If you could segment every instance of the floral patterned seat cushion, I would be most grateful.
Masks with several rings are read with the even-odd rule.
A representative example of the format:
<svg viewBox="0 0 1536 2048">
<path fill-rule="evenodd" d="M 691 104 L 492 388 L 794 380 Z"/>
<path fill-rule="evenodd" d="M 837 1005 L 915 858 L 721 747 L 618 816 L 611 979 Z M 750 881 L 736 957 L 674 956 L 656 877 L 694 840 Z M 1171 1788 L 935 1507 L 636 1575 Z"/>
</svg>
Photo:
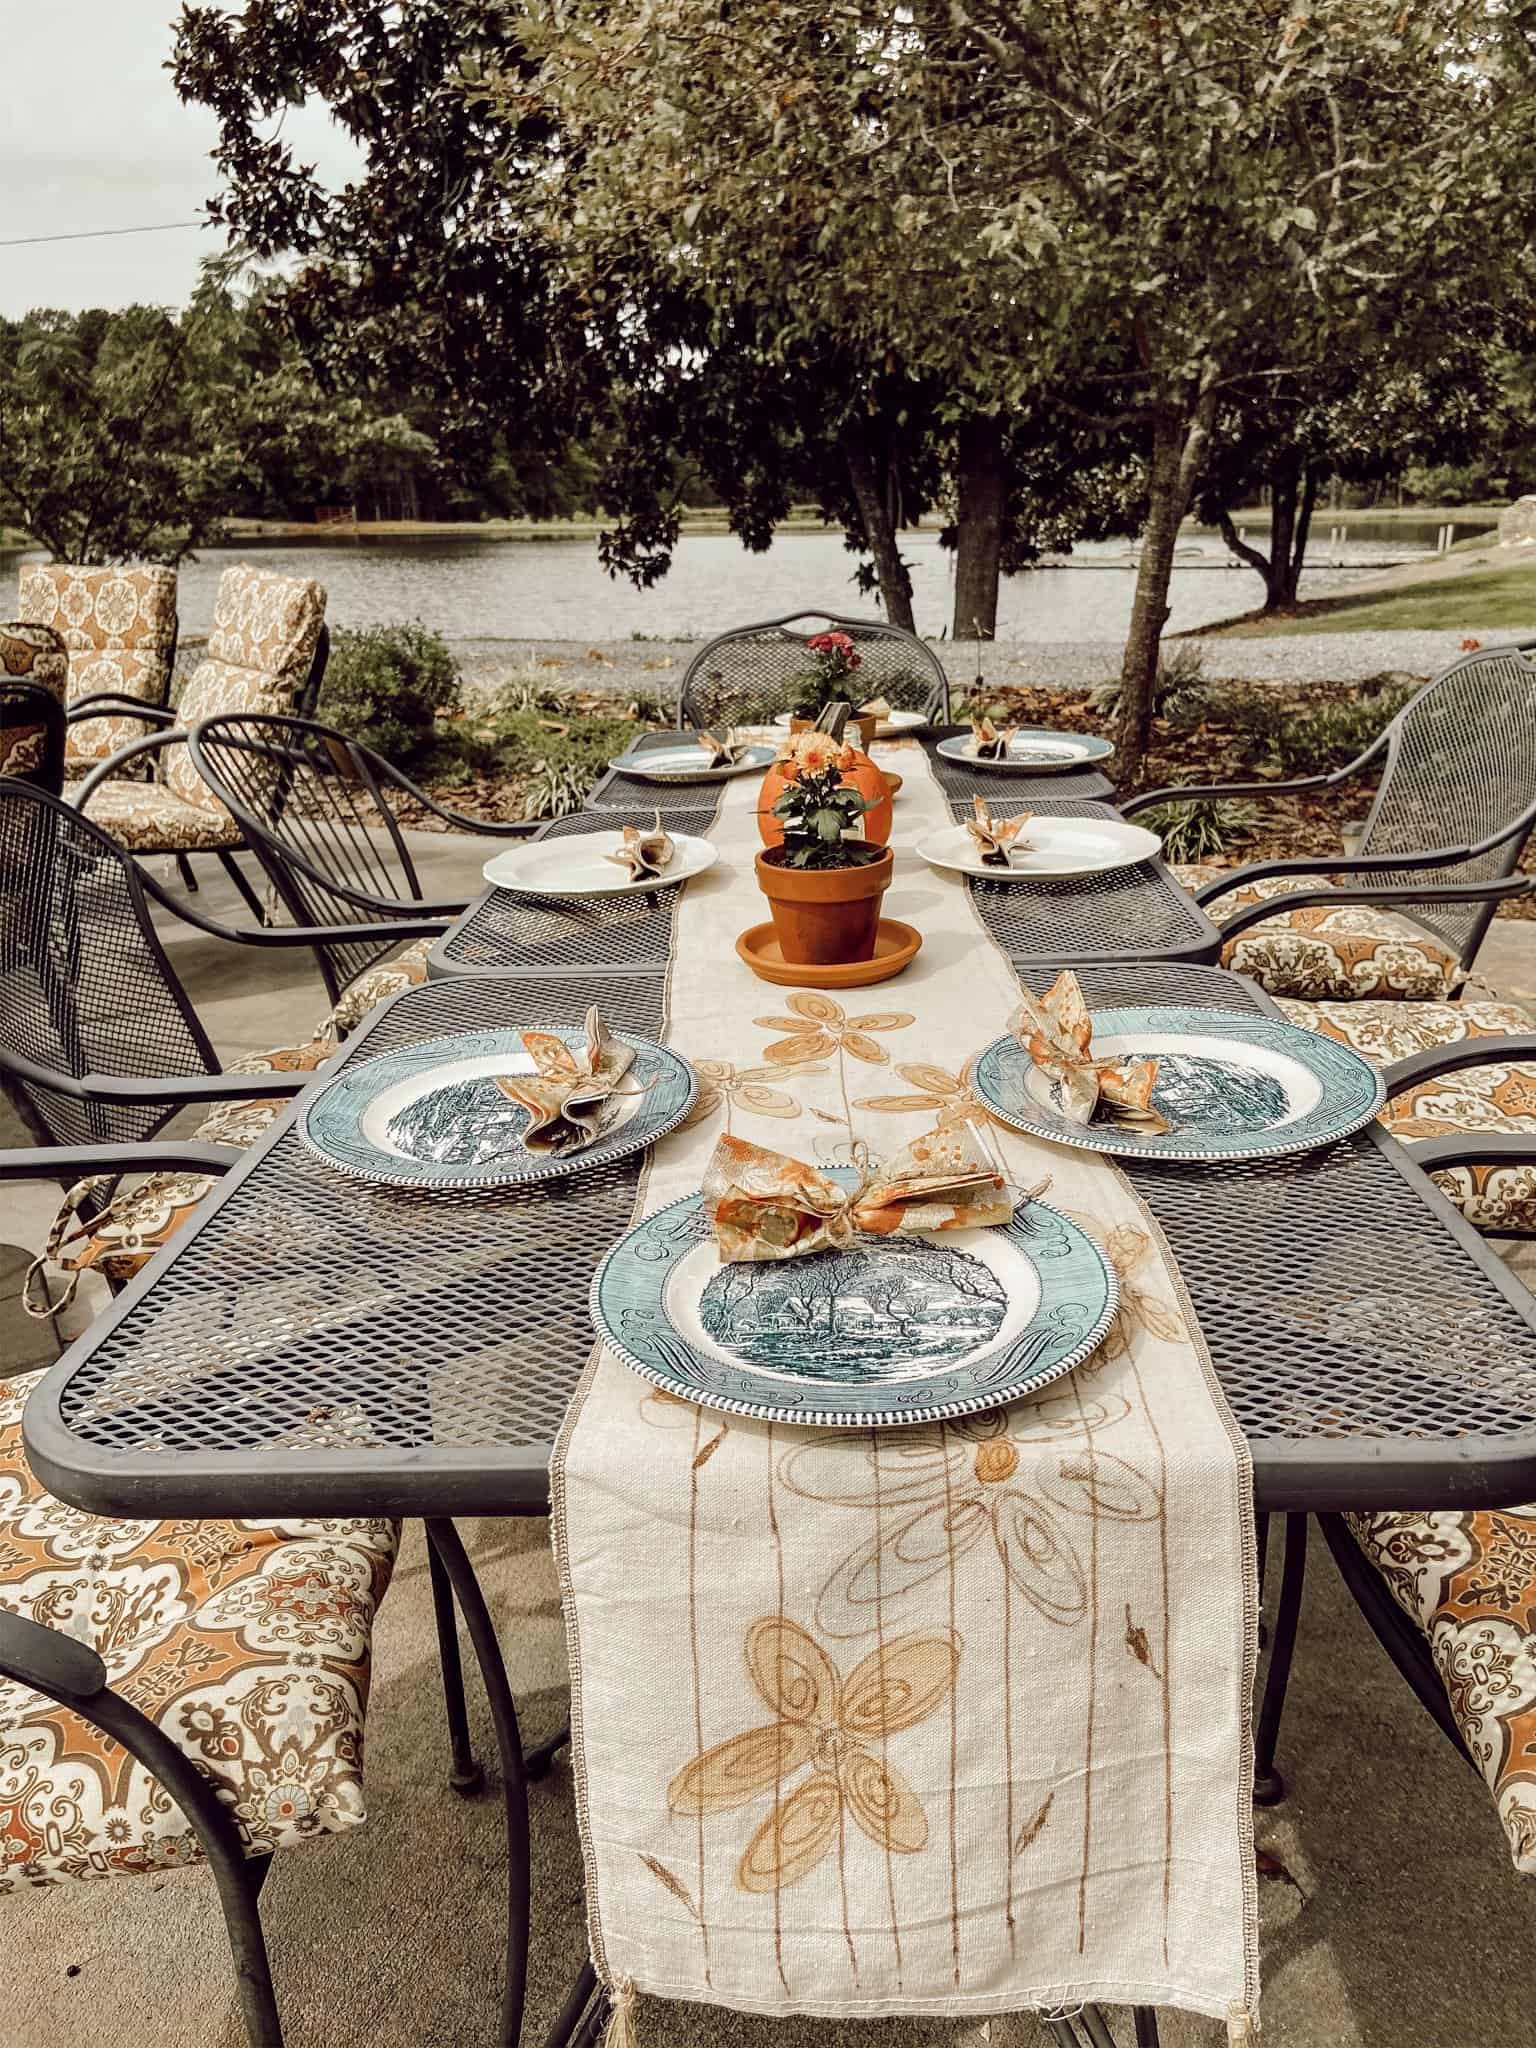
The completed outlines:
<svg viewBox="0 0 1536 2048">
<path fill-rule="evenodd" d="M 1272 994 L 1319 1000 L 1384 999 L 1443 1000 L 1454 995 L 1463 975 L 1452 947 L 1388 909 L 1367 905 L 1319 907 L 1278 913 L 1224 945 L 1220 964 L 1251 977 Z M 1233 890 L 1205 907 L 1218 926 L 1252 905 L 1328 884 L 1327 875 L 1267 877 Z M 1181 865 L 1171 870 L 1183 886 L 1193 891 L 1228 871 L 1205 865 Z"/>
<path fill-rule="evenodd" d="M 1387 1513 L 1348 1516 L 1350 1530 L 1398 1603 L 1425 1634 L 1460 1733 L 1492 1791 L 1516 1870 L 1536 1876 L 1536 1503 L 1508 1509 L 1419 1514 Z"/>
<path fill-rule="evenodd" d="M 1279 1007 L 1293 1021 L 1351 1046 L 1379 1066 L 1443 1044 L 1533 1031 L 1536 1023 L 1520 1006 L 1496 1001 L 1449 1003 L 1382 1001 L 1316 1003 L 1280 998 Z M 1489 1064 L 1421 1082 L 1389 1102 L 1380 1116 L 1385 1127 L 1405 1142 L 1471 1131 L 1536 1137 L 1536 1063 L 1491 1060 Z M 1517 1164 L 1475 1164 L 1435 1170 L 1432 1178 L 1473 1227 L 1493 1235 L 1536 1235 L 1536 1169 Z"/>
<path fill-rule="evenodd" d="M 83 814 L 130 852 L 145 854 L 209 851 L 237 848 L 243 843 L 234 819 L 206 792 L 208 804 L 189 803 L 164 784 L 133 781 L 125 777 L 103 781 L 90 793 Z"/>
<path fill-rule="evenodd" d="M 116 1520 L 70 1509 L 44 1491 L 24 1459 L 20 1421 L 33 1376 L 0 1383 L 0 1606 L 91 1644 L 106 1662 L 109 1684 L 148 1715 L 206 1774 L 237 1824 L 247 1855 L 262 1855 L 358 1824 L 364 1819 L 362 1764 L 373 1620 L 393 1570 L 399 1527 L 384 1521 L 265 1522 Z M 199 1860 L 202 1850 L 179 1808 L 151 1775 L 81 1717 L 14 1682 L 0 1680 L 0 1895 L 73 1877 L 98 1878 L 175 1868 Z"/>
<path fill-rule="evenodd" d="M 72 705 L 88 696 L 109 692 L 163 705 L 168 691 L 177 624 L 177 580 L 174 570 L 161 566 L 92 568 L 58 563 L 25 565 L 19 575 L 19 601 L 22 618 L 51 626 L 61 634 L 69 653 L 68 701 Z M 151 728 L 127 716 L 85 720 L 69 728 L 65 766 L 85 769 Z"/>
<path fill-rule="evenodd" d="M 425 937 L 410 942 L 397 952 L 366 971 L 345 991 L 319 1028 L 321 1033 L 331 1032 L 336 1040 L 346 1036 L 375 1008 L 404 989 L 424 983 L 427 977 L 427 955 L 437 939 Z"/>
<path fill-rule="evenodd" d="M 180 721 L 186 728 L 219 713 L 240 712 L 281 715 L 290 713 L 312 666 L 325 619 L 326 591 L 317 581 L 275 575 L 242 564 L 226 571 L 221 579 L 205 658 L 196 669 L 177 709 Z M 201 778 L 184 747 L 168 749 L 164 772 L 165 787 L 188 803 L 223 814 L 218 800 Z"/>
<path fill-rule="evenodd" d="M 7 678 L 40 688 L 62 705 L 67 687 L 67 653 L 58 635 L 51 628 L 22 621 L 0 624 L 0 775 L 35 781 L 57 780 L 58 766 L 48 769 L 49 731 L 31 689 L 7 693 Z"/>
<path fill-rule="evenodd" d="M 188 1221 L 219 1178 L 195 1171 L 168 1171 L 153 1173 L 112 1197 L 109 1207 L 82 1225 L 78 1220 L 82 1204 L 110 1193 L 107 1179 L 93 1176 L 70 1187 L 54 1219 L 45 1253 L 28 1276 L 27 1299 L 38 1316 L 67 1306 L 81 1273 L 92 1268 L 113 1284 L 126 1282 Z M 242 1149 L 252 1143 L 287 1105 L 287 1097 L 234 1100 L 216 1105 L 196 1128 L 197 1140 Z M 225 1072 L 247 1074 L 306 1072 L 319 1068 L 335 1049 L 335 1040 L 324 1032 L 304 1044 L 243 1057 L 227 1063 Z M 42 1285 L 43 1272 L 51 1265 L 65 1276 L 67 1292 L 60 1294 Z"/>
</svg>

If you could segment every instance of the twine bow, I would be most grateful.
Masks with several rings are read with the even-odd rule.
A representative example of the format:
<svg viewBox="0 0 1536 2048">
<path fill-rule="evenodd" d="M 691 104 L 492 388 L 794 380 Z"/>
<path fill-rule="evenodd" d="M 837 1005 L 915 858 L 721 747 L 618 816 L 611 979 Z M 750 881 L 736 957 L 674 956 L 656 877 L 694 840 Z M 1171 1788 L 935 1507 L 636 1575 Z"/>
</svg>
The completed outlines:
<svg viewBox="0 0 1536 2048">
<path fill-rule="evenodd" d="M 817 1251 L 851 1249 L 857 1234 L 881 1235 L 991 1226 L 1008 1221 L 1020 1197 L 971 1124 L 938 1128 L 913 1141 L 885 1166 L 877 1169 L 864 1142 L 855 1138 L 849 1151 L 857 1179 L 847 1188 L 807 1163 L 727 1134 L 721 1137 L 704 1176 L 703 1192 L 722 1258 L 727 1263 L 789 1259 Z"/>
<path fill-rule="evenodd" d="M 521 1139 L 526 1149 L 539 1154 L 566 1154 L 590 1143 L 601 1131 L 604 1108 L 635 1060 L 634 1048 L 610 1036 L 594 1005 L 585 1018 L 586 1045 L 577 1053 L 552 1032 L 530 1031 L 521 1034 L 524 1047 L 534 1061 L 536 1072 L 530 1076 L 498 1076 L 495 1083 L 504 1095 L 528 1111 L 530 1122 Z"/>
<path fill-rule="evenodd" d="M 1091 1057 L 1092 1024 L 1081 986 L 1072 972 L 1065 969 L 1041 999 L 1024 990 L 1020 1007 L 1009 1022 L 1012 1034 L 1042 1071 L 1059 1083 L 1061 1109 L 1073 1121 L 1087 1126 L 1101 1103 L 1111 1116 L 1153 1135 L 1171 1128 L 1151 1099 L 1158 1072 L 1157 1059 L 1121 1061 Z"/>
</svg>

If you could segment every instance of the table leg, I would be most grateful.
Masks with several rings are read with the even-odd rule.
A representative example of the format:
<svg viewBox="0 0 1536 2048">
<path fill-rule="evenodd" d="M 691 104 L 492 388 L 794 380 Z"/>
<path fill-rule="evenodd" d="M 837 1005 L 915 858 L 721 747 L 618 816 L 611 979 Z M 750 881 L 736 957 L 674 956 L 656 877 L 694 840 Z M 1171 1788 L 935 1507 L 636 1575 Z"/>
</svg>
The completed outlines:
<svg viewBox="0 0 1536 2048">
<path fill-rule="evenodd" d="M 571 1735 L 569 1724 L 565 1723 L 552 1737 L 526 1753 L 526 1770 L 530 1780 L 541 1779 L 547 1772 L 556 1754 L 570 1743 Z"/>
<path fill-rule="evenodd" d="M 546 2039 L 545 2048 L 573 2048 L 589 2035 L 591 2018 L 588 2008 L 598 1990 L 595 1972 L 589 1960 L 583 1965 L 564 2006 Z"/>
<path fill-rule="evenodd" d="M 438 1636 L 440 1666 L 450 1744 L 451 1762 L 449 1784 L 463 1797 L 478 1792 L 484 1785 L 484 1770 L 474 1755 L 467 1717 L 455 1606 L 451 1582 L 434 1544 L 428 1543 L 428 1557 L 432 1596 Z"/>
<path fill-rule="evenodd" d="M 508 1855 L 508 1931 L 500 2048 L 518 2048 L 526 1990 L 531 1904 L 531 1864 L 526 1771 L 514 1702 L 491 1616 L 455 1525 L 448 1519 L 428 1519 L 425 1525 L 428 1538 L 441 1563 L 467 1627 L 488 1697 L 502 1768 Z"/>
<path fill-rule="evenodd" d="M 1284 1796 L 1284 1779 L 1274 1766 L 1281 1721 L 1299 1623 L 1304 1586 L 1308 1516 L 1304 1513 L 1288 1513 L 1285 1518 L 1283 1564 L 1269 1647 L 1269 1661 L 1256 1729 L 1254 1803 L 1265 1807 L 1277 1804 Z"/>
</svg>

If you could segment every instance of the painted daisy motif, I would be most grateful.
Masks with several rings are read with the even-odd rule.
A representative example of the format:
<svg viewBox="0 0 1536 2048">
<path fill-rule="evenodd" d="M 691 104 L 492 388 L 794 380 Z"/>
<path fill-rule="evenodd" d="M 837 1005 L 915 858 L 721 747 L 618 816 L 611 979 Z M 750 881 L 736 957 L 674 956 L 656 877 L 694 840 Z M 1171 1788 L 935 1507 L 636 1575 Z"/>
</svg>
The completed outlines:
<svg viewBox="0 0 1536 2048">
<path fill-rule="evenodd" d="M 735 1107 L 755 1115 L 792 1119 L 802 1115 L 801 1105 L 788 1093 L 769 1084 L 778 1077 L 778 1067 L 737 1068 L 732 1062 L 713 1059 L 694 1058 L 689 1061 L 700 1081 L 696 1100 L 685 1120 L 685 1126 L 697 1124 L 724 1107 L 728 1129 Z M 825 1070 L 818 1065 L 807 1070 L 816 1074 Z"/>
<path fill-rule="evenodd" d="M 893 1071 L 918 1092 L 902 1095 L 882 1095 L 856 1099 L 854 1106 L 886 1113 L 902 1114 L 931 1113 L 940 1128 L 952 1128 L 968 1122 L 996 1121 L 990 1109 L 974 1090 L 974 1060 L 967 1062 L 958 1075 L 928 1063 L 897 1064 Z"/>
<path fill-rule="evenodd" d="M 972 1553 L 994 1556 L 1016 1590 L 1050 1623 L 1073 1626 L 1088 1610 L 1087 1574 L 1070 1526 L 1073 1520 L 1153 1521 L 1162 1509 L 1157 1489 L 1135 1465 L 1097 1447 L 1097 1436 L 1131 1412 L 1123 1397 L 1066 1390 L 1011 1407 L 868 1440 L 862 1459 L 851 1463 L 845 1432 L 823 1432 L 785 1456 L 778 1475 L 790 1491 L 878 1517 L 878 1534 L 862 1541 L 835 1566 L 817 1598 L 817 1626 L 832 1639 L 868 1634 L 918 1589 Z"/>
<path fill-rule="evenodd" d="M 673 1814 L 694 1816 L 735 1810 L 770 1792 L 774 1806 L 747 1843 L 738 1865 L 737 1884 L 750 1894 L 780 1890 L 807 1878 L 839 1840 L 848 1816 L 877 1847 L 898 1854 L 915 1854 L 927 1844 L 930 1823 L 916 1794 L 875 1748 L 927 1718 L 950 1695 L 958 1670 L 961 1642 L 947 1633 L 912 1634 L 891 1640 L 862 1660 L 846 1678 L 813 1636 L 792 1620 L 769 1616 L 754 1622 L 745 1634 L 744 1651 L 748 1677 L 773 1718 L 693 1757 L 671 1781 L 667 1800 Z M 786 1781 L 809 1769 L 786 1794 Z"/>
<path fill-rule="evenodd" d="M 760 1028 L 790 1033 L 764 1048 L 764 1058 L 775 1067 L 796 1067 L 842 1053 L 872 1065 L 889 1065 L 890 1053 L 870 1034 L 903 1028 L 915 1022 L 911 1013 L 877 1012 L 849 1018 L 841 1006 L 824 994 L 797 990 L 786 999 L 790 1016 L 761 1017 L 753 1020 Z"/>
</svg>

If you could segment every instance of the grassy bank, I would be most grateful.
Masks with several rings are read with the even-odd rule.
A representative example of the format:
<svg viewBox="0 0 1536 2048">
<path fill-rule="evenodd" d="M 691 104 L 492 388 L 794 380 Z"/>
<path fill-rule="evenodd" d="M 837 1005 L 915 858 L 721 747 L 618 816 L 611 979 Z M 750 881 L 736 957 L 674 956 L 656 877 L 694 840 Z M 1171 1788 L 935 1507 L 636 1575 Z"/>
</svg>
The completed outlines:
<svg viewBox="0 0 1536 2048">
<path fill-rule="evenodd" d="M 1411 630 L 1506 632 L 1536 628 L 1536 549 L 1502 546 L 1490 538 L 1460 541 L 1446 554 L 1391 570 L 1343 594 L 1303 601 L 1287 612 L 1254 612 L 1198 631 L 1200 639 Z"/>
</svg>

